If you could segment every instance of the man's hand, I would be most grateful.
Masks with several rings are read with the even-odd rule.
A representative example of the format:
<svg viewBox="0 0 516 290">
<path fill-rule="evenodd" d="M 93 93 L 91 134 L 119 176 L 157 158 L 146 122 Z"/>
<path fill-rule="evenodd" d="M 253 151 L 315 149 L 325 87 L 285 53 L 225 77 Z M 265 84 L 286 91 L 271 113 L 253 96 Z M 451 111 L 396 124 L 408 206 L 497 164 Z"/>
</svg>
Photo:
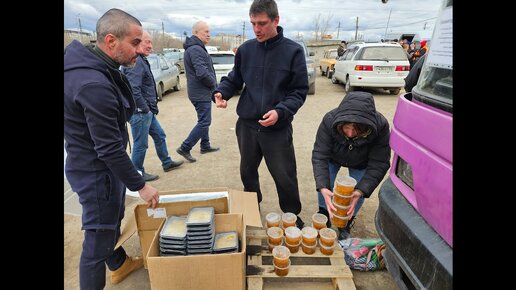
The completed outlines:
<svg viewBox="0 0 516 290">
<path fill-rule="evenodd" d="M 222 94 L 219 92 L 215 93 L 214 96 L 217 109 L 218 108 L 226 108 L 227 106 L 227 101 L 222 98 Z"/>
<path fill-rule="evenodd" d="M 144 187 L 138 191 L 140 196 L 143 200 L 147 202 L 148 206 L 154 209 L 157 205 L 159 203 L 159 199 L 158 190 L 151 186 L 146 183 Z"/>
<path fill-rule="evenodd" d="M 262 116 L 263 120 L 259 120 L 258 122 L 263 126 L 266 127 L 274 125 L 278 120 L 278 115 L 277 111 L 273 109 L 273 110 L 268 111 L 267 113 Z"/>
</svg>

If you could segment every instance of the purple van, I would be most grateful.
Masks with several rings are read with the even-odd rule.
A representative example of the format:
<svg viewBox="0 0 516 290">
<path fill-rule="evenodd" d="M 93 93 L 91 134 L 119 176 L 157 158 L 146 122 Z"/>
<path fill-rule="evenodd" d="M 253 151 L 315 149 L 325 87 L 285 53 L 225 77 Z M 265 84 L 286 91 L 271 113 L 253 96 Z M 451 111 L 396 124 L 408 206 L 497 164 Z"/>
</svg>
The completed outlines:
<svg viewBox="0 0 516 290">
<path fill-rule="evenodd" d="M 453 265 L 453 159 L 452 151 L 453 143 L 453 93 L 452 0 L 444 0 L 443 9 L 437 21 L 432 41 L 417 84 L 411 92 L 400 95 L 394 117 L 390 140 L 390 145 L 394 153 L 389 176 L 380 188 L 378 209 L 375 219 L 376 229 L 387 247 L 384 256 L 387 268 L 400 289 L 452 289 Z"/>
</svg>

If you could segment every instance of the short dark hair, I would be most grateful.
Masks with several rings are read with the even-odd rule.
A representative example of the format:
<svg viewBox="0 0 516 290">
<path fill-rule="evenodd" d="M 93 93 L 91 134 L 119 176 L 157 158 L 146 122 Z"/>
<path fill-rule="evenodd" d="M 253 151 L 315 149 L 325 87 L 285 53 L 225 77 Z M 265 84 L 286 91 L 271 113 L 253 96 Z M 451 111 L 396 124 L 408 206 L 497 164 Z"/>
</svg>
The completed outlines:
<svg viewBox="0 0 516 290">
<path fill-rule="evenodd" d="M 130 33 L 130 24 L 135 24 L 139 26 L 143 26 L 138 19 L 122 10 L 116 8 L 112 8 L 99 18 L 96 24 L 97 42 L 102 44 L 104 41 L 104 37 L 108 34 L 112 34 L 119 39 L 123 38 Z"/>
<path fill-rule="evenodd" d="M 277 5 L 275 1 L 273 0 L 254 0 L 250 8 L 249 13 L 250 16 L 256 15 L 265 12 L 270 19 L 273 20 L 279 15 Z"/>
</svg>

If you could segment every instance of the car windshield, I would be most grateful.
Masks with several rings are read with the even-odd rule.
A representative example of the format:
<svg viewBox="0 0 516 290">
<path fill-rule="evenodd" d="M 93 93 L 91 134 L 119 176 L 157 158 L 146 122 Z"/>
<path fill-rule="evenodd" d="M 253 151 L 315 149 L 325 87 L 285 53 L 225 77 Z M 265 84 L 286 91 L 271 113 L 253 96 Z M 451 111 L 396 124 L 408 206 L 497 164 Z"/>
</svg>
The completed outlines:
<svg viewBox="0 0 516 290">
<path fill-rule="evenodd" d="M 361 57 L 357 58 L 360 60 L 381 60 L 398 61 L 407 60 L 407 56 L 401 47 L 382 47 L 366 47 L 362 50 Z"/>
<path fill-rule="evenodd" d="M 217 64 L 234 64 L 234 55 L 230 54 L 211 54 L 212 60 L 214 65 Z"/>
</svg>

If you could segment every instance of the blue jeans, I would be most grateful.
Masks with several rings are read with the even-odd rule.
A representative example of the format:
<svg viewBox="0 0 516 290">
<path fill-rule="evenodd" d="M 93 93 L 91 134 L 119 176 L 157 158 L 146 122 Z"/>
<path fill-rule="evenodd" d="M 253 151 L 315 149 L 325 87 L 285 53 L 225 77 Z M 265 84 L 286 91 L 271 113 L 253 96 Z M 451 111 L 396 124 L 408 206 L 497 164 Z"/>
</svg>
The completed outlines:
<svg viewBox="0 0 516 290">
<path fill-rule="evenodd" d="M 137 113 L 132 115 L 129 121 L 131 127 L 133 138 L 132 161 L 136 168 L 142 172 L 145 172 L 143 164 L 148 146 L 148 135 L 150 135 L 153 139 L 157 155 L 161 161 L 163 167 L 170 165 L 172 161 L 169 155 L 166 142 L 166 135 L 156 117 L 152 112 L 145 113 L 147 114 Z"/>
<path fill-rule="evenodd" d="M 333 186 L 338 172 L 341 166 L 329 160 L 328 164 L 330 180 L 330 185 Z M 359 182 L 365 173 L 365 169 L 358 169 L 348 168 L 349 174 L 352 177 L 358 182 Z M 318 206 L 326 209 L 326 205 L 325 200 L 323 196 L 320 191 L 317 191 L 318 197 Z M 361 197 L 358 201 L 355 207 L 354 216 L 356 216 L 364 201 L 364 197 Z M 333 187 L 329 189 L 333 191 Z"/>
<path fill-rule="evenodd" d="M 192 101 L 192 105 L 193 104 L 197 113 L 197 123 L 191 131 L 189 135 L 183 142 L 181 146 L 181 150 L 188 152 L 193 148 L 200 138 L 201 142 L 200 146 L 201 150 L 210 148 L 209 135 L 209 127 L 211 123 L 211 111 L 212 101 Z"/>
</svg>

